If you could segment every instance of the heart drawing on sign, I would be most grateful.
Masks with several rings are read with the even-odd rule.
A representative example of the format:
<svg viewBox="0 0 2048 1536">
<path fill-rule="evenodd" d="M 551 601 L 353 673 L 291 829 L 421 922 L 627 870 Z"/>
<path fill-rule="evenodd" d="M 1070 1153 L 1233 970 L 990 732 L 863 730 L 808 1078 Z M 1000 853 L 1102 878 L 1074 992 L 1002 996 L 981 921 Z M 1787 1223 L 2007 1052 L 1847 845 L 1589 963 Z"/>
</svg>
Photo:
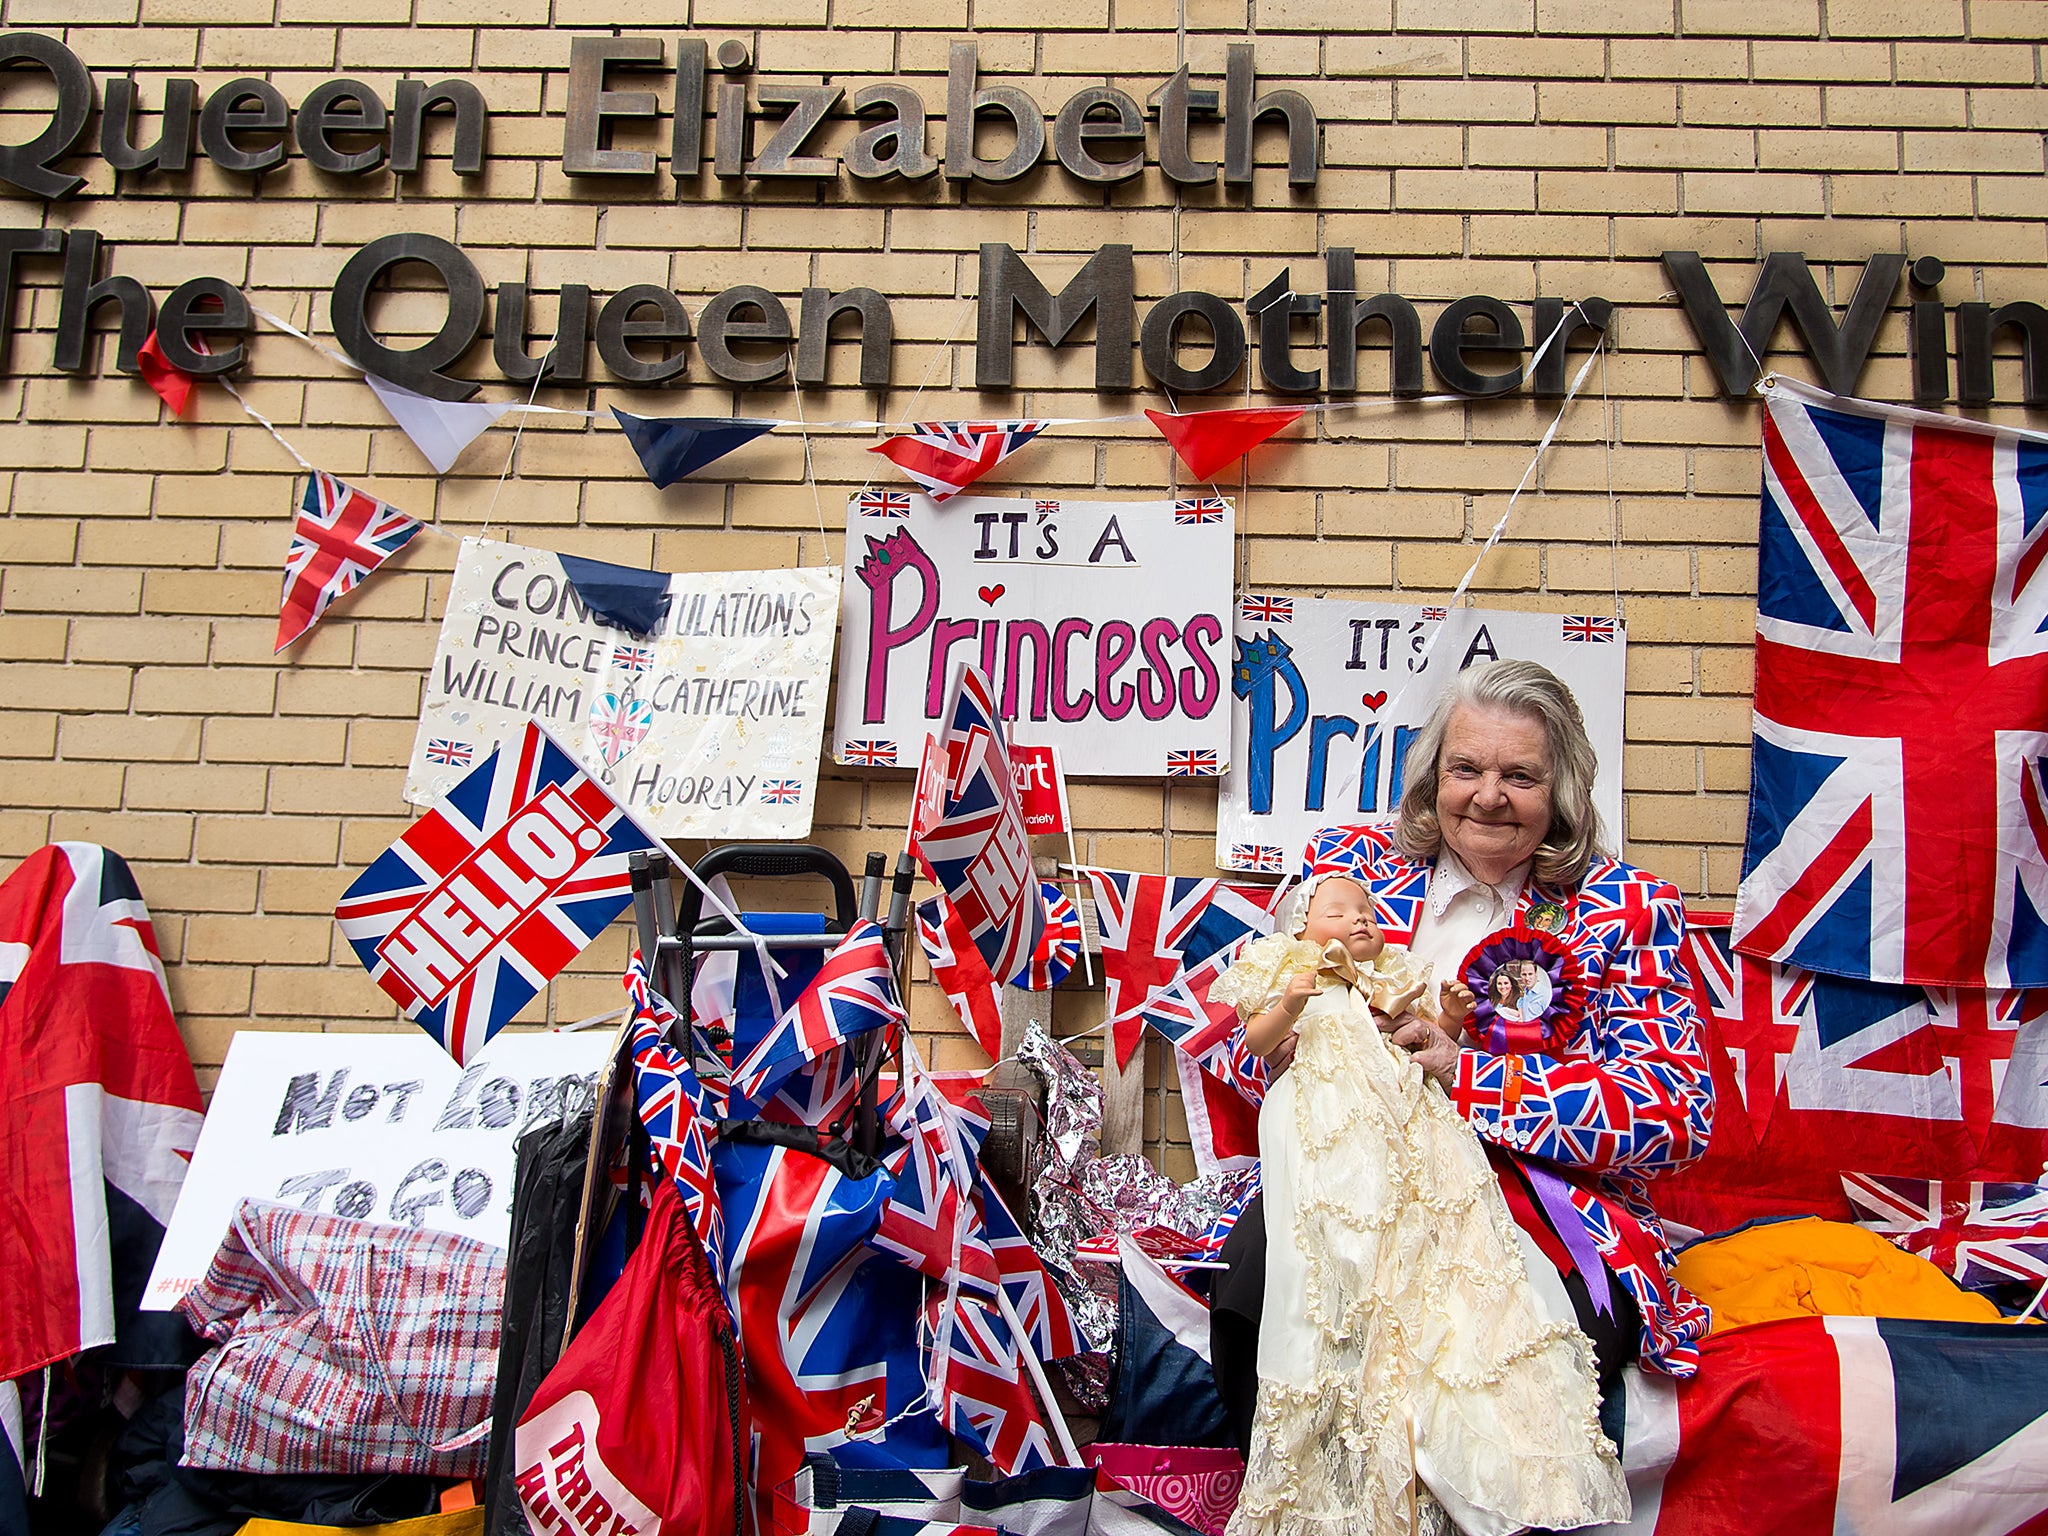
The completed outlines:
<svg viewBox="0 0 2048 1536">
<path fill-rule="evenodd" d="M 1361 695 L 1361 702 L 1368 710 L 1375 711 L 1385 704 L 1388 697 L 1387 691 L 1381 691 Z"/>
<path fill-rule="evenodd" d="M 992 605 L 1006 593 L 1006 586 L 1002 584 L 991 586 L 985 586 L 978 589 L 978 595 L 985 604 Z"/>
</svg>

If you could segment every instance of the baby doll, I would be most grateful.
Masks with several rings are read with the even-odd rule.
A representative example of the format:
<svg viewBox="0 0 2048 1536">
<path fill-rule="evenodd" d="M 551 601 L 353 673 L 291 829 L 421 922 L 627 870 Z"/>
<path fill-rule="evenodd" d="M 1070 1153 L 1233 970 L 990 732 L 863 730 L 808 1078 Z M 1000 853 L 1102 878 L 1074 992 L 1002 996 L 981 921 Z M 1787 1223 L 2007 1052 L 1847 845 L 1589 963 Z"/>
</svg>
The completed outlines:
<svg viewBox="0 0 2048 1536">
<path fill-rule="evenodd" d="M 1343 949 L 1357 975 L 1371 1009 L 1395 1021 L 1409 1015 L 1439 1023 L 1456 1038 L 1475 1004 L 1473 993 L 1459 980 L 1443 984 L 1441 1002 L 1431 994 L 1431 966 L 1414 959 L 1404 947 L 1388 945 L 1376 920 L 1373 902 L 1366 889 L 1350 878 L 1329 878 L 1318 883 L 1297 939 L 1268 949 L 1276 974 L 1292 974 L 1277 1003 L 1246 1026 L 1247 1042 L 1254 1053 L 1265 1057 L 1292 1032 L 1304 1006 L 1318 989 L 1320 972 L 1337 964 L 1325 954 L 1332 943 Z M 1237 964 L 1256 966 L 1249 951 Z"/>
<path fill-rule="evenodd" d="M 1501 1193 L 1477 1138 L 1436 1083 L 1383 1035 L 1375 1016 L 1429 1007 L 1427 970 L 1383 938 L 1368 889 L 1345 875 L 1305 881 L 1283 904 L 1274 935 L 1251 942 L 1210 992 L 1238 1009 L 1251 1048 L 1266 1054 L 1293 1032 L 1297 1050 L 1262 1102 L 1259 1129 L 1268 1246 L 1264 1309 L 1258 1343 L 1258 1394 L 1248 1472 L 1228 1536 L 1381 1536 L 1452 1521 L 1471 1536 L 1503 1536 L 1531 1525 L 1557 1530 L 1627 1519 L 1629 1502 L 1614 1451 L 1600 1432 L 1589 1345 L 1571 1323 L 1546 1320 L 1535 1301 Z M 1455 1033 L 1475 1000 L 1454 983 L 1431 1010 Z"/>
</svg>

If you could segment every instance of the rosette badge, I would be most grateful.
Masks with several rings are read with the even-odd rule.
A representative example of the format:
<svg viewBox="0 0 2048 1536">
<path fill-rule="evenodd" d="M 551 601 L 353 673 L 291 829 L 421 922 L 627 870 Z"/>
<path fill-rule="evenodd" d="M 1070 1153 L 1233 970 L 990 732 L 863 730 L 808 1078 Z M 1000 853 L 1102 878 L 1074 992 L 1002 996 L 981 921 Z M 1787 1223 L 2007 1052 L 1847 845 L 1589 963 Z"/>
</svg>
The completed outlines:
<svg viewBox="0 0 2048 1536">
<path fill-rule="evenodd" d="M 1485 937 L 1466 957 L 1459 974 L 1477 1001 L 1467 1025 L 1473 1038 L 1495 1055 L 1546 1049 L 1568 1038 L 1586 1007 L 1588 991 L 1582 966 L 1571 948 L 1557 934 L 1519 922 Z"/>
</svg>

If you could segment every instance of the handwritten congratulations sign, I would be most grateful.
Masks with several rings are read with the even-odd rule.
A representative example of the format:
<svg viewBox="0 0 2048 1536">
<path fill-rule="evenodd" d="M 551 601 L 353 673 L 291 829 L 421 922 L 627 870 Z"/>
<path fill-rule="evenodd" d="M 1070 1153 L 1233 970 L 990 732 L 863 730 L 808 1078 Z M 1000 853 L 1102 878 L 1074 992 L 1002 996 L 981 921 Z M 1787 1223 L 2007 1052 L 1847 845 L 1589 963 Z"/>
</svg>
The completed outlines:
<svg viewBox="0 0 2048 1536">
<path fill-rule="evenodd" d="M 307 1034 L 242 1031 L 232 1039 L 181 1193 L 142 1301 L 143 1310 L 168 1310 L 204 1275 L 243 1197 L 278 1201 L 333 1215 L 449 1231 L 501 1246 L 508 1242 L 516 1139 L 526 1131 L 587 1109 L 611 1039 L 608 1032 L 499 1035 L 481 1058 L 464 1068 L 420 1034 Z"/>
<path fill-rule="evenodd" d="M 1233 509 L 1217 497 L 1141 503 L 958 497 L 936 506 L 921 493 L 865 492 L 850 500 L 834 754 L 841 763 L 913 767 L 942 712 L 952 663 L 972 661 L 992 680 L 1001 713 L 1020 743 L 1059 746 L 1067 772 L 1083 776 L 1219 775 L 1229 750 L 1228 616 L 1230 609 Z"/>
<path fill-rule="evenodd" d="M 1451 680 L 1468 665 L 1502 657 L 1540 661 L 1573 689 L 1599 762 L 1594 797 L 1612 845 L 1622 834 L 1622 744 L 1625 635 L 1614 618 L 1346 602 L 1251 592 L 1238 600 L 1231 685 L 1234 699 L 1230 767 L 1219 801 L 1216 861 L 1224 869 L 1274 871 L 1291 867 L 1309 837 L 1320 825 L 1390 816 L 1399 808 L 1407 751 Z M 1434 634 L 1437 641 L 1425 664 L 1421 655 Z"/>
<path fill-rule="evenodd" d="M 668 610 L 656 631 L 642 638 L 602 623 L 588 610 L 553 552 L 468 538 L 460 553 L 428 685 L 406 787 L 408 800 L 427 804 L 531 718 L 548 726 L 649 829 L 665 837 L 782 838 L 806 836 L 811 826 L 838 600 L 839 572 L 827 569 L 671 574 L 667 579 Z"/>
</svg>

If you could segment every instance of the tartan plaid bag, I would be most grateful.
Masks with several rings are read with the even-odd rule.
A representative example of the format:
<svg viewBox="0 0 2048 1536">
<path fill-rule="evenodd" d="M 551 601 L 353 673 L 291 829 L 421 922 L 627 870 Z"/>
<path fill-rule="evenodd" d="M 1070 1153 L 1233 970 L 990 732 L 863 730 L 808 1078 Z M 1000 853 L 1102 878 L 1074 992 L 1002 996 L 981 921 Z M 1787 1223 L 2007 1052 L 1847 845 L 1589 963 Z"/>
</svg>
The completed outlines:
<svg viewBox="0 0 2048 1536">
<path fill-rule="evenodd" d="M 184 1297 L 179 1308 L 196 1332 L 216 1345 L 187 1374 L 184 1416 L 185 1466 L 266 1474 L 391 1472 L 458 1478 L 477 1475 L 484 1465 L 499 1341 L 505 1261 L 502 1249 L 456 1235 L 322 1215 L 286 1205 L 244 1199 L 203 1281 Z"/>
</svg>

